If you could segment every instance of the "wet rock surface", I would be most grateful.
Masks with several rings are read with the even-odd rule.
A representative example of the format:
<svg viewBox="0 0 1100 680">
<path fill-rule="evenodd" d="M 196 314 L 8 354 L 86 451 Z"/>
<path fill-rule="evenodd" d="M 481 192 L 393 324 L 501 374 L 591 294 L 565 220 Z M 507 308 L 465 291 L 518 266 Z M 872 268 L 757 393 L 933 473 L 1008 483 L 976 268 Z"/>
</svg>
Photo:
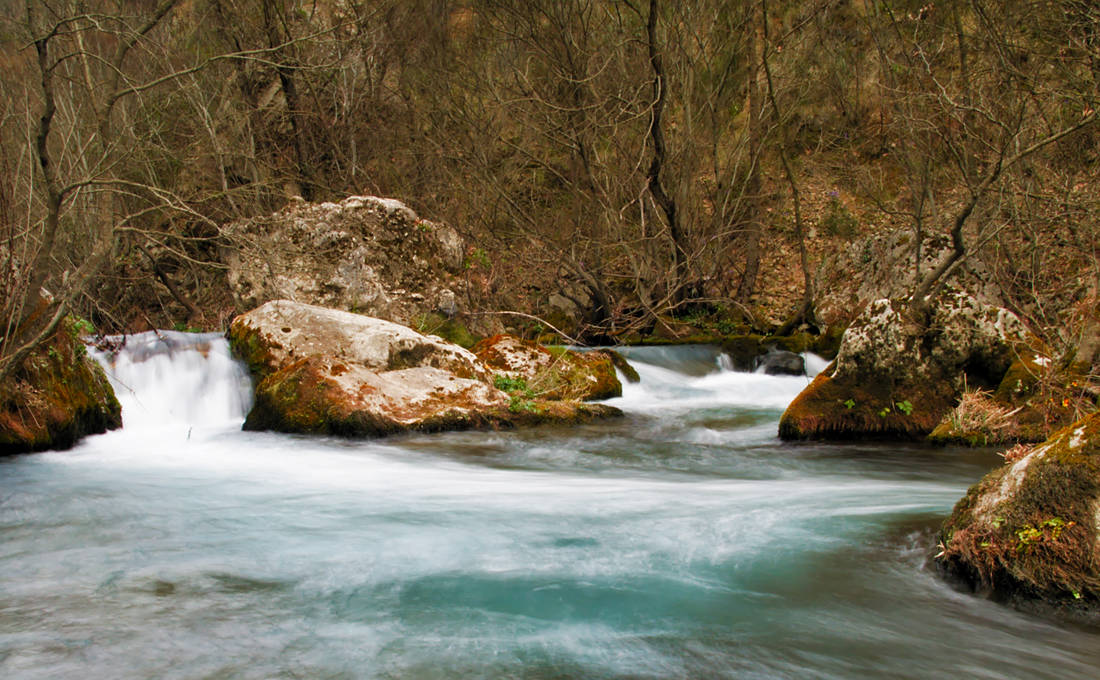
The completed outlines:
<svg viewBox="0 0 1100 680">
<path fill-rule="evenodd" d="M 406 327 L 380 319 L 288 301 L 272 301 L 234 320 L 228 335 L 235 352 L 247 362 L 256 382 L 254 405 L 246 420 L 244 428 L 354 436 L 376 436 L 411 430 L 432 431 L 478 427 L 501 427 L 540 422 L 567 422 L 617 414 L 617 409 L 602 405 L 584 405 L 569 399 L 518 400 L 494 384 L 494 372 L 471 352 L 434 336 L 424 336 Z"/>
<path fill-rule="evenodd" d="M 941 573 L 961 585 L 986 596 L 1025 608 L 1052 612 L 1097 623 L 1100 610 L 1100 512 L 1100 414 L 1095 413 L 1056 432 L 1039 446 L 1015 448 L 1006 454 L 1006 463 L 975 484 L 958 504 L 941 530 L 936 562 Z"/>
<path fill-rule="evenodd" d="M 0 387 L 0 456 L 40 450 L 69 448 L 86 435 L 100 433 L 121 427 L 121 408 L 102 368 L 89 357 L 72 321 L 67 319 L 52 337 L 27 358 L 11 378 Z"/>
</svg>

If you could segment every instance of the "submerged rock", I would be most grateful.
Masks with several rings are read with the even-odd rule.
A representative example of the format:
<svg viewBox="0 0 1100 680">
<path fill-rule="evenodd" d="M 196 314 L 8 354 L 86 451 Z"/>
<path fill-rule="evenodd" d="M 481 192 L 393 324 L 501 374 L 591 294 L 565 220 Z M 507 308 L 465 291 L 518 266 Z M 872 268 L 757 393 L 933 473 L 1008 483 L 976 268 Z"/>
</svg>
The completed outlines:
<svg viewBox="0 0 1100 680">
<path fill-rule="evenodd" d="M 577 352 L 562 348 L 549 348 L 509 335 L 498 335 L 479 342 L 472 350 L 484 364 L 498 373 L 513 378 L 522 378 L 532 393 L 542 399 L 557 400 L 597 400 L 622 396 L 622 386 L 616 374 L 614 361 L 610 352 L 601 351 Z"/>
<path fill-rule="evenodd" d="M 0 456 L 32 451 L 70 448 L 82 437 L 121 427 L 121 407 L 101 367 L 89 357 L 72 320 L 67 319 L 50 339 L 29 356 L 6 383 L 0 386 Z"/>
<path fill-rule="evenodd" d="M 554 402 L 554 408 L 537 404 L 517 408 L 514 398 L 493 384 L 493 372 L 469 351 L 435 336 L 425 336 L 398 324 L 356 314 L 282 300 L 270 302 L 235 319 L 229 330 L 230 345 L 248 364 L 256 382 L 254 406 L 246 418 L 245 429 L 358 436 L 375 436 L 410 430 L 432 431 L 536 422 L 567 422 L 618 413 L 610 406 L 585 406 L 569 401 Z"/>
<path fill-rule="evenodd" d="M 761 371 L 768 375 L 791 375 L 798 376 L 805 375 L 805 361 L 801 355 L 783 350 L 774 349 L 754 359 L 754 370 Z"/>
<path fill-rule="evenodd" d="M 941 530 L 937 566 L 943 574 L 979 593 L 1026 608 L 1052 608 L 1068 615 L 1100 621 L 1100 472 L 1100 414 L 1095 413 L 1059 431 L 1037 447 L 1017 449 L 1006 457 L 1006 465 L 988 474 L 961 499 Z"/>
<path fill-rule="evenodd" d="M 966 385 L 997 387 L 1013 359 L 1013 348 L 1022 342 L 1024 335 L 1023 323 L 1008 310 L 983 304 L 961 293 L 940 298 L 927 321 L 916 318 L 905 301 L 883 299 L 872 302 L 845 332 L 835 363 L 820 374 L 789 406 L 781 418 L 779 432 L 783 439 L 856 439 L 863 438 L 914 439 L 926 436 L 955 404 Z"/>
</svg>

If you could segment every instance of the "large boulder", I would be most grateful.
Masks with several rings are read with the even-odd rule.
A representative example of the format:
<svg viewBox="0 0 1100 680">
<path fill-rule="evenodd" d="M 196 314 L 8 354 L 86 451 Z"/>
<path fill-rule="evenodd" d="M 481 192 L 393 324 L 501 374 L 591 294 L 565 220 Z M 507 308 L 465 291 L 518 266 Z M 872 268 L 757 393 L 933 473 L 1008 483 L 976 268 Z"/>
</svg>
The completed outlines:
<svg viewBox="0 0 1100 680">
<path fill-rule="evenodd" d="M 33 352 L 0 388 L 0 456 L 33 451 L 70 448 L 83 436 L 121 427 L 121 407 L 101 367 L 88 356 L 75 323 L 67 318 L 49 340 Z"/>
<path fill-rule="evenodd" d="M 995 599 L 1030 608 L 1048 606 L 1069 614 L 1100 621 L 1100 482 L 1100 414 L 1094 413 L 1058 431 L 1042 444 L 1034 447 L 1018 447 L 1006 453 L 1006 463 L 975 484 L 957 505 L 942 529 L 936 562 L 942 573 L 970 588 Z"/>
<path fill-rule="evenodd" d="M 426 336 L 398 324 L 352 313 L 288 301 L 273 301 L 235 319 L 229 330 L 230 345 L 247 362 L 256 382 L 254 407 L 247 417 L 244 428 L 354 436 L 375 436 L 410 430 L 431 431 L 546 421 L 563 422 L 618 413 L 608 406 L 560 402 L 550 408 L 524 402 L 519 409 L 513 397 L 493 384 L 494 374 L 469 351 L 434 336 Z"/>
<path fill-rule="evenodd" d="M 461 313 L 465 243 L 453 227 L 419 218 L 407 205 L 394 199 L 354 195 L 339 202 L 309 203 L 298 199 L 274 214 L 236 221 L 222 228 L 225 245 L 222 253 L 230 285 L 240 309 L 251 309 L 270 300 L 283 299 L 357 312 L 407 325 L 421 323 L 432 314 L 449 320 Z"/>
<path fill-rule="evenodd" d="M 830 327 L 848 324 L 867 304 L 880 299 L 902 299 L 912 290 L 914 266 L 922 272 L 932 271 L 953 254 L 953 245 L 949 236 L 941 234 L 928 234 L 921 240 L 920 263 L 916 262 L 915 235 L 907 230 L 892 230 L 855 239 L 826 256 L 822 263 L 815 310 L 819 320 Z M 992 273 L 992 268 L 977 251 L 958 264 L 947 288 L 966 291 L 984 304 L 1004 307 L 1007 302 Z"/>
<path fill-rule="evenodd" d="M 966 386 L 994 388 L 1000 383 L 1014 356 L 1014 348 L 1024 341 L 1024 324 L 1008 310 L 984 304 L 960 292 L 940 297 L 927 319 L 917 315 L 905 301 L 882 299 L 871 303 L 845 331 L 836 360 L 791 403 L 780 420 L 779 435 L 785 439 L 858 439 L 863 438 L 914 439 L 926 436 L 955 404 Z"/>
<path fill-rule="evenodd" d="M 543 399 L 556 400 L 597 400 L 622 396 L 622 385 L 616 374 L 612 352 L 598 350 L 579 352 L 557 347 L 549 348 L 509 335 L 498 335 L 479 342 L 472 350 L 484 364 L 499 374 L 511 378 L 521 378 L 532 393 Z"/>
</svg>

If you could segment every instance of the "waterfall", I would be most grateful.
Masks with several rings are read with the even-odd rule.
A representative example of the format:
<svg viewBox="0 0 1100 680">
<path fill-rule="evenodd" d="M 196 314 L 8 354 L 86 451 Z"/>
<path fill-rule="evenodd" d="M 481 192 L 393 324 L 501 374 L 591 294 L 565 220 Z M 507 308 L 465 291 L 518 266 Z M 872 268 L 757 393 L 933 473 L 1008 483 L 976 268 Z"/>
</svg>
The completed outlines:
<svg viewBox="0 0 1100 680">
<path fill-rule="evenodd" d="M 227 340 L 217 333 L 194 334 L 171 331 L 151 331 L 139 334 L 113 337 L 107 340 L 118 350 L 94 350 L 90 353 L 103 367 L 122 406 L 124 429 L 221 426 L 242 422 L 251 404 L 250 380 L 246 367 L 231 355 Z"/>
</svg>

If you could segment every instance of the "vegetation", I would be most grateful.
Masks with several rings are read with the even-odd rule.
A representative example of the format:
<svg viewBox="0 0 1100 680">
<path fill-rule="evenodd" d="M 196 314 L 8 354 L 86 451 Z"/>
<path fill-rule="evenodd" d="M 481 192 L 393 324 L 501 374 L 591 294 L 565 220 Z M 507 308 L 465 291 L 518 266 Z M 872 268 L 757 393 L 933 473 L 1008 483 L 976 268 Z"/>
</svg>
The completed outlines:
<svg viewBox="0 0 1100 680">
<path fill-rule="evenodd" d="M 941 529 L 940 553 L 935 557 L 940 568 L 971 587 L 1003 600 L 1022 602 L 1045 602 L 1070 614 L 1087 615 L 1094 621 L 1100 596 L 1100 579 L 1096 566 L 1096 531 L 1094 511 L 1098 490 L 1098 416 L 1093 414 L 1057 432 L 1041 445 L 1012 452 L 1011 462 L 993 471 L 970 489 Z"/>
<path fill-rule="evenodd" d="M 988 282 L 1059 358 L 1092 366 L 1097 353 L 1100 221 L 1096 113 L 1100 79 L 1100 15 L 1092 2 L 1069 0 L 994 7 L 981 0 L 949 2 L 642 0 L 67 0 L 0 0 L 0 160 L 4 177 L 0 191 L 0 382 L 73 311 L 107 332 L 148 327 L 220 328 L 235 311 L 219 261 L 219 225 L 239 217 L 270 213 L 294 197 L 323 201 L 362 192 L 401 197 L 422 214 L 451 223 L 467 237 L 468 306 L 536 313 L 549 294 L 558 295 L 579 310 L 581 339 L 592 341 L 663 331 L 687 318 L 709 319 L 727 329 L 818 330 L 857 312 L 842 305 L 823 315 L 822 270 L 831 254 L 876 233 L 904 234 L 909 254 L 902 272 L 917 311 L 972 262 L 981 261 Z"/>
</svg>

